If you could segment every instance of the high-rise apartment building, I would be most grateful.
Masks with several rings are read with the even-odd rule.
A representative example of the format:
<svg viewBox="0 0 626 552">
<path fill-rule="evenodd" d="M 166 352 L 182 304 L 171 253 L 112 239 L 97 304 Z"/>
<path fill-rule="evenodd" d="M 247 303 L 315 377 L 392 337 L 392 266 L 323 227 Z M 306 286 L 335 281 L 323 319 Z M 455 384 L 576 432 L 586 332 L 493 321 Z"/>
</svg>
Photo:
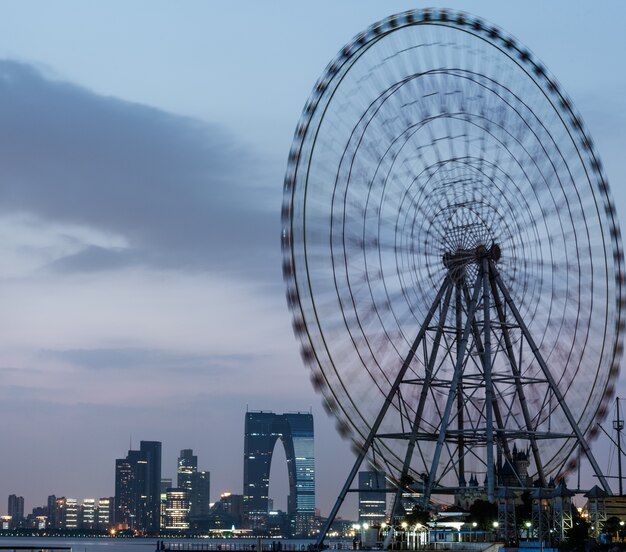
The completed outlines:
<svg viewBox="0 0 626 552">
<path fill-rule="evenodd" d="M 93 498 L 85 498 L 80 508 L 80 527 L 85 530 L 91 531 L 97 529 L 97 501 Z"/>
<path fill-rule="evenodd" d="M 193 454 L 193 449 L 184 449 L 180 451 L 180 455 L 178 459 L 177 478 L 177 487 L 180 489 L 186 489 L 190 492 L 192 489 L 192 482 L 193 476 L 197 471 L 197 456 Z"/>
<path fill-rule="evenodd" d="M 210 474 L 207 470 L 198 472 L 197 466 L 198 466 L 197 456 L 193 454 L 193 449 L 182 449 L 178 458 L 177 481 L 178 489 L 187 489 L 190 508 L 189 515 L 195 518 L 202 518 L 208 515 L 210 500 Z"/>
<path fill-rule="evenodd" d="M 109 529 L 112 524 L 112 517 L 114 501 L 111 497 L 106 497 L 98 499 L 97 515 L 96 528 L 100 531 L 105 531 Z"/>
<path fill-rule="evenodd" d="M 192 481 L 190 499 L 190 517 L 197 518 L 205 518 L 208 514 L 210 506 L 210 472 L 206 471 L 197 471 L 192 476 Z"/>
<path fill-rule="evenodd" d="M 140 451 L 129 450 L 126 458 L 116 460 L 115 505 L 115 523 L 118 528 L 127 528 L 144 532 L 148 534 L 157 534 L 160 524 L 160 495 L 161 473 L 161 443 L 154 441 L 140 441 Z"/>
<path fill-rule="evenodd" d="M 11 518 L 10 525 L 11 528 L 15 528 L 20 527 L 23 521 L 24 517 L 24 498 L 20 496 L 16 496 L 15 494 L 11 494 L 8 498 L 8 514 Z"/>
<path fill-rule="evenodd" d="M 134 512 L 131 517 L 132 506 L 131 505 L 133 489 L 133 468 L 129 460 L 127 459 L 117 459 L 115 465 L 115 492 L 114 515 L 114 522 L 118 529 L 131 528 L 133 524 Z"/>
<path fill-rule="evenodd" d="M 53 517 L 54 521 L 53 527 L 57 529 L 68 530 L 75 530 L 79 528 L 79 505 L 77 499 L 64 497 L 56 498 L 54 509 L 55 512 Z"/>
<path fill-rule="evenodd" d="M 177 488 L 169 488 L 166 493 L 165 520 L 165 529 L 172 530 L 184 530 L 189 529 L 189 513 L 190 509 L 189 502 L 189 493 L 187 489 Z"/>
<path fill-rule="evenodd" d="M 54 528 L 57 526 L 56 521 L 56 495 L 49 495 L 47 499 L 47 505 L 46 509 L 48 518 L 47 519 L 47 524 L 48 528 Z"/>
<path fill-rule="evenodd" d="M 265 530 L 268 520 L 268 492 L 271 461 L 276 441 L 280 438 L 285 450 L 289 479 L 288 511 L 292 536 L 308 536 L 313 529 L 315 506 L 314 432 L 312 414 L 300 413 L 277 414 L 269 412 L 247 412 L 245 420 L 244 462 L 244 522 L 247 528 L 258 531 Z"/>
<path fill-rule="evenodd" d="M 358 477 L 359 499 L 359 516 L 358 520 L 360 524 L 366 523 L 372 526 L 379 526 L 386 521 L 386 509 L 387 496 L 386 492 L 387 484 L 384 472 L 374 470 L 360 471 Z"/>
</svg>

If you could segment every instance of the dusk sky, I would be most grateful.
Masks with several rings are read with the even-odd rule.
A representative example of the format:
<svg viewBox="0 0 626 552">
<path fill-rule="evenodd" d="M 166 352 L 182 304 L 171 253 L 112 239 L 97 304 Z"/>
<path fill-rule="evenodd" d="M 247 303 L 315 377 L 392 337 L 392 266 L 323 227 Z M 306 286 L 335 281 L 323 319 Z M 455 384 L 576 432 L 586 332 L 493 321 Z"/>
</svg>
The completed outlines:
<svg viewBox="0 0 626 552">
<path fill-rule="evenodd" d="M 298 354 L 281 277 L 280 216 L 284 170 L 295 126 L 315 81 L 338 50 L 368 25 L 388 15 L 427 4 L 393 1 L 244 2 L 78 1 L 0 1 L 0 262 L 0 440 L 1 444 L 0 513 L 5 513 L 8 494 L 24 495 L 28 512 L 52 494 L 79 498 L 114 495 L 114 461 L 143 439 L 163 442 L 163 477 L 175 477 L 177 455 L 182 448 L 194 448 L 201 469 L 210 470 L 212 501 L 223 491 L 242 492 L 244 414 L 246 409 L 282 412 L 313 409 L 316 427 L 317 506 L 327 515 L 354 457 L 324 412 Z M 626 226 L 626 61 L 626 2 L 456 2 L 431 4 L 466 10 L 487 19 L 513 34 L 545 63 L 574 101 L 593 137 L 607 172 L 623 230 Z M 287 474 L 283 451 L 277 446 L 269 493 L 286 510 Z M 345 513 L 354 516 L 354 501 Z"/>
</svg>

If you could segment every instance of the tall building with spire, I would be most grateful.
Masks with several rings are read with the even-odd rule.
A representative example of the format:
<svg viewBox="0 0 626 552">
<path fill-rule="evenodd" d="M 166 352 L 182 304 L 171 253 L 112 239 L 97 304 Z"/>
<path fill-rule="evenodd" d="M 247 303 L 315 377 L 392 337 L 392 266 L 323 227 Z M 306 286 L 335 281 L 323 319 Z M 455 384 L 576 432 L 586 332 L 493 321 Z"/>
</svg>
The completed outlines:
<svg viewBox="0 0 626 552">
<path fill-rule="evenodd" d="M 126 458 L 116 460 L 115 487 L 115 524 L 120 528 L 126 528 L 150 534 L 158 533 L 160 526 L 160 492 L 161 470 L 161 443 L 156 441 L 140 441 L 140 450 L 129 450 Z"/>
</svg>

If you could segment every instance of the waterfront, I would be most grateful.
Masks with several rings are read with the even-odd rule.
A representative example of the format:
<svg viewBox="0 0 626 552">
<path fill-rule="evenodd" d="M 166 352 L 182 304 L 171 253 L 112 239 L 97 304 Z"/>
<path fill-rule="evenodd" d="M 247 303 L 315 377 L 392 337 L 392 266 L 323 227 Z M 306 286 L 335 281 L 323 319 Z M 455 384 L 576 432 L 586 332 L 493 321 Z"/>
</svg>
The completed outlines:
<svg viewBox="0 0 626 552">
<path fill-rule="evenodd" d="M 257 539 L 174 539 L 150 537 L 146 538 L 78 538 L 56 537 L 0 537 L 0 547 L 5 548 L 13 546 L 18 547 L 31 546 L 39 551 L 48 547 L 71 547 L 72 552 L 155 552 L 157 545 L 157 541 L 163 541 L 165 549 L 178 550 L 222 552 L 256 550 Z M 281 550 L 287 552 L 306 551 L 313 540 L 299 539 L 273 539 L 267 538 L 262 541 L 263 551 Z M 327 541 L 332 549 L 352 549 L 352 542 L 346 539 Z"/>
</svg>

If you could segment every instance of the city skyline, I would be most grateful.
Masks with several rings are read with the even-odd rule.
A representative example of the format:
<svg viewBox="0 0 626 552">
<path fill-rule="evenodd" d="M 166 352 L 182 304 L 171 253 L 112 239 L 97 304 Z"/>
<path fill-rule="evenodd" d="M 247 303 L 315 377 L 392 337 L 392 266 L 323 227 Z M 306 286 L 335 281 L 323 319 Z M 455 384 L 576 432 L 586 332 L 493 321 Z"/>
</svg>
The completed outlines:
<svg viewBox="0 0 626 552">
<path fill-rule="evenodd" d="M 313 514 L 315 510 L 315 480 L 313 418 L 311 413 L 293 412 L 280 414 L 266 411 L 249 411 L 245 413 L 244 456 L 244 471 L 242 481 L 242 497 L 246 488 L 264 485 L 264 498 L 260 504 L 267 511 L 268 505 L 283 501 L 266 495 L 272 479 L 270 475 L 278 471 L 274 468 L 281 460 L 272 462 L 272 457 L 279 449 L 278 440 L 282 441 L 282 453 L 286 455 L 285 462 L 279 468 L 286 471 L 290 481 L 288 487 L 290 497 L 286 496 L 286 510 Z M 176 470 L 172 478 L 162 471 L 162 442 L 141 440 L 137 451 L 131 441 L 126 456 L 115 460 L 115 483 L 111 496 L 118 497 L 122 503 L 129 503 L 131 494 L 140 494 L 144 486 L 148 496 L 155 495 L 150 489 L 158 487 L 162 495 L 164 487 L 188 492 L 191 503 L 190 515 L 206 515 L 206 508 L 198 505 L 200 499 L 212 504 L 210 489 L 210 470 L 198 470 L 198 457 L 191 448 L 182 449 L 177 456 Z M 24 497 L 14 493 L 9 496 L 7 515 L 11 516 L 12 511 L 22 512 L 21 518 L 26 511 L 39 508 L 40 504 L 35 501 L 34 506 L 25 507 Z M 115 510 L 117 518 L 126 521 L 130 512 L 127 505 L 122 507 L 116 498 Z M 220 488 L 216 495 L 232 494 L 232 489 Z M 68 497 L 72 499 L 92 500 L 95 495 Z M 257 465 L 254 460 L 256 455 L 264 459 Z M 131 485 L 140 485 L 132 490 Z"/>
<path fill-rule="evenodd" d="M 192 447 L 213 478 L 214 493 L 242 493 L 244 415 L 248 408 L 287 412 L 311 408 L 316 421 L 317 505 L 327 514 L 351 465 L 353 454 L 324 413 L 300 359 L 283 291 L 279 238 L 283 175 L 294 129 L 312 86 L 334 54 L 356 34 L 380 18 L 415 7 L 414 2 L 317 3 L 315 11 L 304 5 L 281 4 L 278 12 L 252 2 L 225 5 L 190 2 L 182 9 L 163 2 L 84 4 L 65 0 L 51 5 L 6 1 L 0 8 L 0 198 L 0 234 L 4 260 L 0 273 L 2 347 L 0 351 L 2 440 L 13 453 L 2 458 L 7 477 L 0 479 L 0 495 L 23 494 L 27 511 L 48 494 L 62 490 L 69 496 L 109 496 L 115 486 L 111 458 L 120 458 L 142 438 L 163 441 L 163 472 L 175 476 L 178 451 Z M 574 101 L 595 141 L 611 185 L 623 231 L 626 227 L 626 192 L 622 156 L 626 108 L 624 94 L 626 40 L 620 26 L 626 6 L 610 1 L 601 12 L 583 3 L 504 5 L 498 2 L 449 2 L 444 4 L 479 15 L 512 33 L 544 62 Z M 269 491 L 286 511 L 287 469 L 279 446 Z M 356 496 L 346 507 L 356 517 Z"/>
</svg>

